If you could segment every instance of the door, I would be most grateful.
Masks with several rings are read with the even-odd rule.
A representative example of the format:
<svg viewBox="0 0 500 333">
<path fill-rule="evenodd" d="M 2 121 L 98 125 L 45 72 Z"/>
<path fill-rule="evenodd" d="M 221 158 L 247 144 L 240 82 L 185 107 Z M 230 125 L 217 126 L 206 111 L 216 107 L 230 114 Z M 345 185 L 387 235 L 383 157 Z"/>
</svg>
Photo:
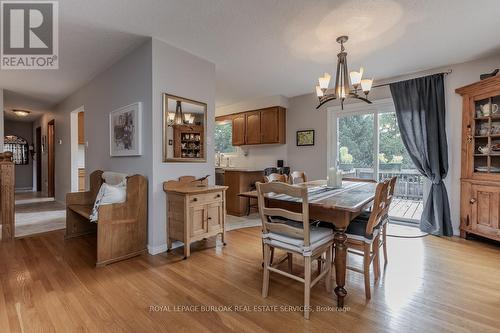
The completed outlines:
<svg viewBox="0 0 500 333">
<path fill-rule="evenodd" d="M 261 115 L 260 111 L 256 111 L 252 112 L 246 112 L 246 144 L 250 145 L 253 144 L 261 144 Z"/>
<path fill-rule="evenodd" d="M 261 143 L 265 144 L 274 143 L 279 143 L 279 109 L 277 108 L 262 110 L 260 115 L 261 119 Z"/>
<path fill-rule="evenodd" d="M 216 202 L 218 203 L 214 203 L 207 205 L 207 231 L 210 232 L 215 232 L 221 230 L 222 216 L 222 203 L 220 202 Z"/>
<path fill-rule="evenodd" d="M 47 141 L 48 163 L 48 197 L 54 197 L 55 195 L 55 137 L 55 120 L 51 120 L 48 124 L 47 133 Z"/>
<path fill-rule="evenodd" d="M 494 186 L 476 185 L 472 185 L 472 197 L 470 201 L 471 205 L 471 229 L 486 235 L 500 236 L 500 225 L 499 221 L 500 215 L 500 188 Z"/>
<path fill-rule="evenodd" d="M 424 178 L 416 168 L 413 163 L 402 141 L 393 104 L 388 103 L 377 105 L 367 105 L 353 111 L 340 111 L 335 114 L 332 133 L 338 134 L 333 141 L 335 161 L 346 178 L 357 178 L 372 179 L 378 181 L 396 176 L 397 180 L 395 191 L 395 196 L 391 204 L 389 215 L 393 220 L 415 223 L 419 223 L 423 208 L 423 196 Z"/>
<path fill-rule="evenodd" d="M 197 205 L 195 206 L 191 206 L 190 208 L 191 222 L 191 234 L 190 232 L 191 237 L 194 237 L 205 234 L 206 232 L 205 218 L 206 212 L 205 205 Z"/>
<path fill-rule="evenodd" d="M 234 115 L 232 122 L 232 145 L 235 146 L 244 145 L 245 143 L 245 137 L 246 133 L 245 129 L 245 114 L 240 114 L 235 116 Z"/>
<path fill-rule="evenodd" d="M 35 149 L 36 155 L 36 191 L 41 193 L 42 189 L 42 146 L 41 142 L 42 138 L 41 131 L 41 127 L 37 127 L 36 130 L 35 141 L 36 139 L 36 145 Z"/>
</svg>

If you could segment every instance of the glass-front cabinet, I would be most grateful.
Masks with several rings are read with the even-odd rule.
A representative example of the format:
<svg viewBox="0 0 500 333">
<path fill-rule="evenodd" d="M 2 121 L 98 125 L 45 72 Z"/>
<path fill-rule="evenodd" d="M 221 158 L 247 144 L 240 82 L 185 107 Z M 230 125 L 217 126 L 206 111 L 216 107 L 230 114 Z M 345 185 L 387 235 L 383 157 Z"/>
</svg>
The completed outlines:
<svg viewBox="0 0 500 333">
<path fill-rule="evenodd" d="M 500 102 L 500 94 L 491 96 L 487 98 L 477 97 L 481 98 L 473 101 L 474 106 L 471 125 L 470 141 L 473 143 L 469 149 L 473 149 L 472 172 L 480 174 L 483 173 L 489 173 L 500 174 L 500 112 L 499 108 Z"/>
<path fill-rule="evenodd" d="M 460 217 L 461 221 L 460 228 L 461 236 L 465 237 L 469 234 L 474 234 L 500 241 L 500 216 L 499 211 L 500 201 L 500 77 L 498 75 L 455 90 L 463 97 L 462 131 L 462 143 L 460 207 Z"/>
</svg>

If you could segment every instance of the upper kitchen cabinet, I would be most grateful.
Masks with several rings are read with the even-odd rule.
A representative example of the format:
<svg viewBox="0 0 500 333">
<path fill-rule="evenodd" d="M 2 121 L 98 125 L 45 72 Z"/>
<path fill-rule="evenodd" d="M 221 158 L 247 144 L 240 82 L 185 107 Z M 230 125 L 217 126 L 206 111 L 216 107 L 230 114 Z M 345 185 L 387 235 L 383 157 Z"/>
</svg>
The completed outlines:
<svg viewBox="0 0 500 333">
<path fill-rule="evenodd" d="M 232 118 L 232 145 L 235 146 L 245 145 L 246 127 L 246 117 L 244 113 L 240 114 L 238 114 L 233 117 Z"/>
<path fill-rule="evenodd" d="M 286 109 L 278 106 L 268 108 L 240 113 L 233 115 L 232 120 L 232 142 L 233 146 L 267 144 L 286 144 Z"/>
<path fill-rule="evenodd" d="M 261 111 L 254 111 L 252 112 L 248 112 L 245 114 L 246 118 L 246 135 L 245 144 L 250 145 L 261 144 Z"/>
</svg>

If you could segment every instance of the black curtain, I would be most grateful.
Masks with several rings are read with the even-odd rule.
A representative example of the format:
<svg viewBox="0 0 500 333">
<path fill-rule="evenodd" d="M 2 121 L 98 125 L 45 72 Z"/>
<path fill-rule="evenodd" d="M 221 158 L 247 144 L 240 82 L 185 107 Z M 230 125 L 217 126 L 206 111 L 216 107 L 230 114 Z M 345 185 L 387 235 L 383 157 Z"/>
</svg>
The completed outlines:
<svg viewBox="0 0 500 333">
<path fill-rule="evenodd" d="M 453 232 L 450 216 L 449 202 L 446 188 L 443 181 L 448 171 L 448 154 L 445 127 L 445 110 L 444 77 L 443 73 L 390 84 L 390 88 L 395 105 L 397 118 L 402 140 L 413 162 L 421 174 L 431 181 L 432 185 L 424 206 L 420 224 L 420 230 L 436 235 L 452 236 Z"/>
</svg>

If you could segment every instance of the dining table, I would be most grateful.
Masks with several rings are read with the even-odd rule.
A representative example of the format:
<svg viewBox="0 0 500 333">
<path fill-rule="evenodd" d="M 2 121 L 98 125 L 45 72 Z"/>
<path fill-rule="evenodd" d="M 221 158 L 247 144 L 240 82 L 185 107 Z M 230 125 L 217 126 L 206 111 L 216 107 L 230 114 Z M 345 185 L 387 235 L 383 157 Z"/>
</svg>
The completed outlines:
<svg viewBox="0 0 500 333">
<path fill-rule="evenodd" d="M 347 295 L 347 291 L 345 287 L 346 271 L 346 259 L 347 253 L 346 242 L 347 238 L 346 231 L 351 221 L 365 210 L 370 208 L 373 203 L 377 183 L 372 181 L 356 180 L 343 181 L 341 186 L 337 187 L 329 187 L 326 180 L 316 180 L 292 185 L 295 186 L 306 187 L 308 191 L 309 211 L 309 216 L 310 220 L 317 220 L 332 224 L 334 228 L 335 260 L 334 258 L 336 284 L 335 293 L 337 297 L 337 306 L 341 308 L 344 307 L 344 300 Z M 300 199 L 291 197 L 287 195 L 268 193 L 265 198 L 267 207 L 287 209 L 299 213 L 302 209 Z M 256 190 L 240 193 L 239 196 L 254 199 L 258 197 Z"/>
</svg>

